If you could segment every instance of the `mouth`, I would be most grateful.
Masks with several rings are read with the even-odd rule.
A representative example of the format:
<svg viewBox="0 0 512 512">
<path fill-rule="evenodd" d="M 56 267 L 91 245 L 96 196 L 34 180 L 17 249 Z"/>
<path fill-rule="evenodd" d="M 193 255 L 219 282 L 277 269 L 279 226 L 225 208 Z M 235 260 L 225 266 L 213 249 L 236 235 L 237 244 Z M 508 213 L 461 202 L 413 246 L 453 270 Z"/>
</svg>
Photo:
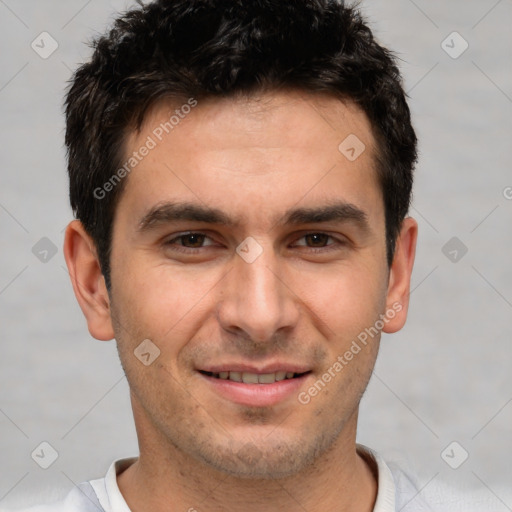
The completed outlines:
<svg viewBox="0 0 512 512">
<path fill-rule="evenodd" d="M 200 370 L 200 373 L 206 376 L 222 380 L 228 380 L 240 383 L 251 384 L 273 384 L 276 382 L 298 378 L 311 372 L 308 371 L 299 373 L 287 371 L 279 371 L 271 373 L 258 373 L 234 371 L 209 372 Z"/>
<path fill-rule="evenodd" d="M 207 370 L 197 370 L 210 392 L 218 398 L 240 405 L 254 407 L 268 407 L 283 403 L 287 400 L 292 400 L 291 404 L 298 402 L 294 399 L 312 375 L 312 371 L 297 368 L 275 369 L 265 369 L 261 371 L 256 371 L 252 368 L 248 371 L 242 368 L 231 370 L 224 368 L 211 369 Z"/>
</svg>

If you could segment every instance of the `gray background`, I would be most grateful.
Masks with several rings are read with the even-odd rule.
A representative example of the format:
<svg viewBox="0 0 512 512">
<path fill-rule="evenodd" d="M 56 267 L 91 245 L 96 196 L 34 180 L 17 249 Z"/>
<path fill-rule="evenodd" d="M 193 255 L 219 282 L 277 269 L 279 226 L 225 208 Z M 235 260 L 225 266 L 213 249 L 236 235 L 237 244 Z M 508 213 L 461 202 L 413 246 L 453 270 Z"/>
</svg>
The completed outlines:
<svg viewBox="0 0 512 512">
<path fill-rule="evenodd" d="M 379 361 L 361 408 L 359 441 L 412 468 L 426 491 L 437 482 L 446 481 L 493 499 L 497 510 L 512 510 L 511 482 L 512 424 L 512 272 L 511 268 L 512 208 L 511 138 L 512 90 L 512 2 L 508 0 L 455 0 L 451 1 L 369 0 L 361 3 L 380 41 L 398 52 L 420 142 L 421 157 L 417 170 L 412 214 L 421 224 L 408 325 L 398 334 L 384 337 Z M 138 454 L 126 383 L 113 342 L 100 342 L 91 338 L 72 291 L 62 253 L 63 230 L 71 217 L 67 199 L 62 107 L 63 91 L 73 68 L 90 54 L 84 42 L 107 27 L 116 11 L 130 4 L 124 1 L 0 0 L 0 131 L 1 135 L 0 240 L 0 315 L 1 337 L 0 380 L 0 508 L 61 497 L 77 482 L 102 476 L 113 459 Z M 30 454 L 45 440 L 60 454 L 54 464 L 45 471 L 35 463 Z M 42 59 L 30 46 L 43 30 L 49 32 L 60 46 L 48 59 Z M 455 30 L 470 44 L 459 58 L 451 58 L 441 44 Z M 56 246 L 57 254 L 41 262 L 32 248 L 45 236 Z M 457 469 L 452 469 L 440 455 L 453 440 L 460 444 L 446 452 L 453 466 L 466 452 L 470 457 Z M 462 40 L 450 36 L 445 43 L 460 51 Z M 442 249 L 453 236 L 457 245 Z M 462 243 L 469 250 L 462 257 Z"/>
</svg>

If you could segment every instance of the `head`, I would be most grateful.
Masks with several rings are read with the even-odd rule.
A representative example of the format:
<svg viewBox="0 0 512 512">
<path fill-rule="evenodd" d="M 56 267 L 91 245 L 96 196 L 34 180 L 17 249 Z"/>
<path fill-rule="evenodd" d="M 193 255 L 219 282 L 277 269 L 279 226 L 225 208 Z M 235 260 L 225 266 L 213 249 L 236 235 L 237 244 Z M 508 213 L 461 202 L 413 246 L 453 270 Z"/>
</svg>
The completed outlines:
<svg viewBox="0 0 512 512">
<path fill-rule="evenodd" d="M 375 41 L 358 12 L 336 0 L 271 1 L 160 0 L 124 14 L 107 35 L 95 40 L 93 58 L 77 70 L 66 99 L 68 164 L 71 204 L 78 220 L 67 229 L 65 251 L 75 291 L 93 336 L 101 340 L 116 337 L 121 361 L 128 377 L 139 432 L 152 430 L 152 441 L 138 439 L 149 450 L 165 444 L 217 469 L 244 476 L 274 477 L 300 471 L 337 442 L 342 432 L 354 438 L 358 404 L 372 371 L 382 330 L 394 333 L 405 321 L 417 226 L 408 217 L 417 142 L 394 57 Z M 284 367 L 295 375 L 290 380 L 291 395 L 263 400 L 224 390 L 220 372 L 272 374 Z M 360 333 L 376 331 L 363 342 Z"/>
</svg>

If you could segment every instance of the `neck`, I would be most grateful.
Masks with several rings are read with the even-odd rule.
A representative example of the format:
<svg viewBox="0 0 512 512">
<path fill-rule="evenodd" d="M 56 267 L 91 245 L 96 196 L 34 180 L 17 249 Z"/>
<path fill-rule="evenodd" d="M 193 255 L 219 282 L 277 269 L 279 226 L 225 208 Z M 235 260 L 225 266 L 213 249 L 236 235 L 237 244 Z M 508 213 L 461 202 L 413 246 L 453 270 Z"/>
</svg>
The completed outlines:
<svg viewBox="0 0 512 512">
<path fill-rule="evenodd" d="M 228 512 L 242 510 L 249 512 L 262 512 L 272 510 L 287 512 L 302 510 L 317 512 L 328 510 L 338 512 L 372 512 L 377 492 L 375 472 L 356 451 L 355 437 L 357 418 L 357 411 L 328 452 L 320 456 L 315 463 L 302 472 L 289 477 L 277 479 L 260 479 L 240 478 L 218 471 L 191 457 L 158 438 L 158 434 L 147 425 L 137 425 L 141 457 L 118 477 L 118 486 L 132 512 L 168 512 L 189 511 Z"/>
</svg>

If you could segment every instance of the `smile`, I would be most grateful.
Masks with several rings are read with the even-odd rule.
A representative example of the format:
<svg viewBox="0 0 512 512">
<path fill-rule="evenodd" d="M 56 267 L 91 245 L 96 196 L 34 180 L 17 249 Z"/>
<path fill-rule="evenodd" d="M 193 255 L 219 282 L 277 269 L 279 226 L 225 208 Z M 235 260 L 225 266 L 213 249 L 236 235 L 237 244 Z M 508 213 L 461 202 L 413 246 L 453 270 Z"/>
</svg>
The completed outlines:
<svg viewBox="0 0 512 512">
<path fill-rule="evenodd" d="M 271 384 L 288 379 L 292 379 L 309 372 L 299 373 L 281 371 L 270 373 L 257 374 L 257 373 L 233 371 L 223 371 L 218 373 L 210 372 L 200 372 L 206 375 L 215 378 L 223 380 L 229 380 L 240 383 L 251 384 Z"/>
<path fill-rule="evenodd" d="M 287 400 L 295 398 L 312 374 L 312 371 L 299 372 L 279 370 L 273 372 L 267 371 L 259 373 L 246 371 L 223 369 L 219 371 L 211 371 L 199 370 L 198 374 L 202 377 L 210 392 L 217 397 L 239 405 L 255 407 L 268 407 L 283 403 Z M 295 404 L 296 400 L 291 401 Z"/>
</svg>

